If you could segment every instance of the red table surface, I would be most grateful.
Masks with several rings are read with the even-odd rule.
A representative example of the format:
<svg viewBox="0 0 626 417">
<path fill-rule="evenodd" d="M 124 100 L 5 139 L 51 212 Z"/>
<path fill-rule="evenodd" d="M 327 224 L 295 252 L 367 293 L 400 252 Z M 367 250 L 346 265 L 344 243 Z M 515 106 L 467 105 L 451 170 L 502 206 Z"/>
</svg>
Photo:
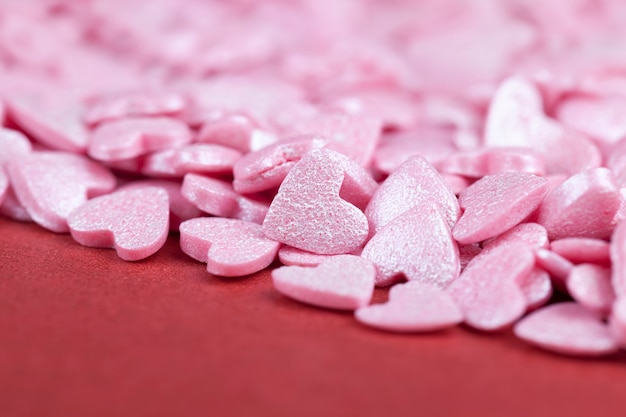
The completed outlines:
<svg viewBox="0 0 626 417">
<path fill-rule="evenodd" d="M 147 260 L 131 263 L 120 260 L 113 250 L 83 248 L 66 235 L 53 234 L 33 224 L 22 224 L 0 219 L 0 416 L 64 416 L 255 416 L 626 416 L 626 356 L 622 354 L 607 359 L 591 360 L 573 359 L 542 352 L 515 339 L 510 332 L 493 335 L 477 333 L 462 327 L 444 332 L 421 335 L 388 334 L 363 327 L 349 314 L 308 307 L 285 298 L 273 290 L 268 271 L 241 279 L 221 279 L 208 275 L 203 264 L 191 260 L 179 250 L 176 235 L 172 235 L 162 250 Z M 376 299 L 385 299 L 384 291 L 377 291 Z"/>
</svg>

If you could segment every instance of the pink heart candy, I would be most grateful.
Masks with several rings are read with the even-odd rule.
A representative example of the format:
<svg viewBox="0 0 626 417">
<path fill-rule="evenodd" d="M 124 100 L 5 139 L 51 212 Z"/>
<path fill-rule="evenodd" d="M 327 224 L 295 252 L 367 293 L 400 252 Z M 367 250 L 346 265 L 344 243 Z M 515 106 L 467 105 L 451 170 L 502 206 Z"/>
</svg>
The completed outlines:
<svg viewBox="0 0 626 417">
<path fill-rule="evenodd" d="M 439 330 L 454 326 L 463 321 L 463 314 L 450 295 L 442 289 L 432 285 L 415 282 L 410 282 L 403 284 L 398 284 L 391 288 L 388 302 L 384 304 L 372 305 L 360 308 L 355 313 L 356 319 L 366 325 L 380 329 L 399 332 L 425 332 Z"/>
<path fill-rule="evenodd" d="M 504 81 L 498 89 L 492 99 L 486 121 L 485 134 L 485 145 L 489 147 L 524 147 L 533 149 L 543 157 L 548 174 L 559 173 L 574 174 L 583 170 L 600 166 L 601 160 L 600 152 L 594 144 L 585 137 L 575 132 L 567 130 L 556 121 L 548 118 L 543 112 L 542 98 L 537 88 L 530 82 L 520 77 L 511 77 Z"/>
<path fill-rule="evenodd" d="M 500 330 L 510 325 L 523 315 L 526 310 L 527 302 L 518 284 L 532 271 L 535 261 L 532 251 L 524 244 L 516 243 L 495 248 L 484 255 L 482 254 L 473 259 L 463 272 L 447 289 L 463 312 L 465 317 L 465 323 L 474 328 L 485 331 L 493 331 Z"/>
<path fill-rule="evenodd" d="M 483 250 L 486 252 L 500 246 L 515 243 L 523 243 L 532 249 L 547 249 L 550 244 L 548 238 L 546 229 L 542 226 L 536 223 L 522 223 L 505 232 L 495 238 L 487 240 L 482 244 Z"/>
<path fill-rule="evenodd" d="M 210 174 L 227 174 L 231 173 L 234 165 L 243 155 L 238 151 L 224 146 L 208 144 L 192 144 L 174 148 L 158 151 L 145 157 L 141 171 L 145 175 L 156 177 L 182 177 L 187 173 Z"/>
<path fill-rule="evenodd" d="M 529 343 L 544 349 L 562 354 L 584 356 L 601 356 L 616 352 L 619 348 L 618 342 L 607 325 L 603 323 L 600 316 L 573 302 L 567 302 L 550 305 L 532 313 L 518 322 L 513 330 L 516 336 Z"/>
<path fill-rule="evenodd" d="M 363 258 L 351 255 L 339 255 L 328 257 L 315 267 L 285 266 L 272 271 L 272 275 L 274 287 L 282 294 L 299 301 L 321 307 L 346 310 L 353 310 L 367 305 L 371 300 L 374 288 L 375 267 L 372 263 Z"/>
<path fill-rule="evenodd" d="M 568 276 L 566 283 L 567 289 L 571 297 L 577 302 L 588 309 L 605 315 L 610 312 L 612 306 L 615 300 L 615 293 L 611 281 L 611 272 L 610 268 L 591 264 L 581 264 L 573 267 Z"/>
<path fill-rule="evenodd" d="M 452 230 L 453 237 L 461 244 L 476 243 L 503 233 L 519 223 L 534 211 L 540 204 L 547 192 L 547 181 L 543 178 L 532 174 L 513 172 L 507 172 L 483 177 L 464 191 L 459 197 L 459 205 L 465 210 Z"/>
<path fill-rule="evenodd" d="M 68 218 L 68 223 L 71 235 L 79 243 L 85 246 L 96 247 L 114 248 L 119 257 L 127 261 L 134 261 L 144 259 L 155 253 L 162 247 L 166 240 L 169 228 L 169 207 L 168 196 L 164 189 L 153 187 L 144 187 L 135 189 L 122 190 L 90 200 L 73 211 Z"/>
<path fill-rule="evenodd" d="M 287 246 L 282 246 L 278 253 L 278 258 L 283 265 L 292 266 L 315 267 L 329 257 L 335 256 L 337 255 L 322 255 Z"/>
<path fill-rule="evenodd" d="M 170 92 L 140 91 L 142 92 L 127 92 L 119 94 L 114 94 L 101 97 L 92 100 L 87 106 L 83 120 L 89 125 L 94 125 L 106 121 L 128 117 L 157 116 L 174 115 L 184 110 L 187 104 L 185 98 L 179 94 Z"/>
<path fill-rule="evenodd" d="M 549 300 L 553 293 L 552 284 L 549 273 L 538 267 L 535 267 L 531 272 L 531 273 L 525 276 L 520 276 L 520 279 L 517 283 L 525 298 L 528 310 L 533 310 L 546 304 Z"/>
<path fill-rule="evenodd" d="M 187 174 L 184 178 L 181 190 L 182 195 L 186 200 L 199 209 L 215 216 L 225 217 L 238 219 L 261 224 L 266 216 L 268 209 L 268 204 L 261 200 L 242 196 L 235 192 L 231 184 L 220 180 L 195 174 Z"/>
<path fill-rule="evenodd" d="M 21 133 L 17 131 L 0 127 L 0 207 L 2 206 L 3 202 L 11 190 L 8 176 L 5 170 L 5 168 L 11 160 L 27 154 L 32 151 L 32 146 L 29 140 Z"/>
<path fill-rule="evenodd" d="M 257 151 L 248 153 L 236 162 L 233 169 L 233 186 L 236 191 L 242 193 L 256 192 L 278 187 L 291 169 L 302 157 L 307 152 L 327 145 L 328 140 L 319 136 L 299 136 L 275 144 L 269 145 Z"/>
<path fill-rule="evenodd" d="M 355 177 L 349 175 L 350 161 L 344 156 L 333 151 L 324 148 L 314 150 L 305 155 L 291 170 L 283 182 L 271 205 L 263 223 L 263 231 L 268 237 L 293 247 L 320 254 L 343 254 L 352 252 L 365 242 L 369 231 L 367 219 L 361 210 L 341 197 L 340 193 L 346 182 Z M 366 201 L 373 191 L 370 187 L 366 190 L 351 181 L 348 193 L 352 200 Z"/>
<path fill-rule="evenodd" d="M 539 207 L 537 222 L 545 227 L 551 240 L 569 237 L 609 238 L 615 226 L 615 217 L 620 207 L 622 199 L 613 175 L 607 168 L 596 168 L 581 172 L 571 177 L 549 193 Z"/>
<path fill-rule="evenodd" d="M 576 264 L 583 263 L 593 263 L 603 265 L 610 265 L 610 244 L 605 240 L 589 238 L 564 238 L 559 240 L 555 240 L 550 243 L 550 249 L 561 256 Z"/>
<path fill-rule="evenodd" d="M 196 141 L 200 143 L 214 144 L 231 147 L 242 152 L 251 152 L 259 150 L 276 142 L 277 138 L 271 131 L 259 127 L 253 120 L 241 114 L 233 114 L 231 115 L 221 115 L 206 121 L 199 132 Z"/>
<path fill-rule="evenodd" d="M 105 168 L 83 156 L 61 152 L 35 152 L 17 159 L 8 165 L 8 172 L 14 190 L 20 202 L 26 209 L 34 221 L 46 229 L 61 233 L 68 232 L 67 218 L 72 211 L 86 202 L 89 198 L 110 192 L 115 188 L 116 178 Z"/>
<path fill-rule="evenodd" d="M 385 180 L 375 193 L 367 207 L 365 213 L 369 221 L 373 234 L 379 231 L 392 220 L 413 207 L 428 204 L 431 200 L 438 206 L 446 221 L 448 227 L 452 228 L 460 215 L 460 211 L 457 200 L 449 187 L 433 167 L 421 156 L 415 155 L 407 160 L 393 173 Z"/>
<path fill-rule="evenodd" d="M 88 149 L 89 155 L 95 159 L 105 161 L 127 159 L 172 147 L 182 146 L 192 141 L 192 135 L 187 125 L 176 119 L 164 117 L 144 118 L 137 117 L 110 121 L 101 124 L 92 131 Z"/>
<path fill-rule="evenodd" d="M 213 217 L 215 218 L 198 218 L 185 221 L 180 226 L 180 246 L 184 253 L 201 262 L 207 262 L 207 271 L 213 275 L 232 277 L 248 275 L 259 271 L 267 267 L 273 262 L 281 244 L 268 238 L 262 233 L 260 225 L 240 220 Z"/>
<path fill-rule="evenodd" d="M 458 277 L 460 269 L 459 255 L 457 245 L 452 238 L 451 234 L 445 219 L 436 204 L 430 201 L 425 201 L 398 216 L 372 237 L 363 250 L 362 256 L 371 261 L 377 266 L 376 285 L 383 286 L 393 284 L 404 277 L 408 280 L 430 284 L 443 288 Z"/>
</svg>

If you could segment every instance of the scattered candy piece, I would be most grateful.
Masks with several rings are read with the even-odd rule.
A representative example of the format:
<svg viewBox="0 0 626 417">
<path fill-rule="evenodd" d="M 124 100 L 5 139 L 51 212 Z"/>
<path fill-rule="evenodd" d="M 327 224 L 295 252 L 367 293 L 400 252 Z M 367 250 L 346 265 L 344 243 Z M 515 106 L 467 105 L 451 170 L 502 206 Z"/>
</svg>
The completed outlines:
<svg viewBox="0 0 626 417">
<path fill-rule="evenodd" d="M 384 330 L 399 332 L 425 332 L 439 330 L 454 326 L 463 321 L 463 314 L 450 295 L 442 289 L 432 285 L 416 282 L 410 282 L 403 284 L 398 284 L 391 288 L 388 303 L 380 304 L 359 308 L 355 313 L 356 319 L 365 325 Z"/>
<path fill-rule="evenodd" d="M 268 238 L 261 232 L 261 225 L 236 219 L 214 218 L 197 218 L 183 222 L 180 226 L 180 246 L 184 253 L 199 261 L 207 263 L 207 271 L 214 275 L 230 277 L 243 276 L 257 272 L 267 267 L 273 262 L 281 244 Z"/>
<path fill-rule="evenodd" d="M 115 249 L 119 257 L 127 261 L 134 261 L 144 259 L 155 253 L 162 247 L 166 240 L 169 228 L 169 207 L 168 196 L 164 189 L 154 187 L 139 188 L 119 191 L 114 193 L 97 197 L 85 203 L 70 213 L 67 221 L 72 237 L 79 243 L 85 246 L 98 247 L 110 247 Z"/>
<path fill-rule="evenodd" d="M 526 310 L 527 302 L 519 285 L 532 270 L 535 262 L 532 251 L 524 244 L 517 243 L 495 248 L 487 254 L 477 257 L 466 267 L 457 280 L 453 281 L 447 289 L 463 312 L 466 324 L 474 328 L 485 331 L 497 331 L 509 326 L 522 316 Z"/>
<path fill-rule="evenodd" d="M 618 298 L 626 297 L 626 222 L 621 222 L 616 227 L 611 238 L 610 255 L 612 266 L 612 282 L 615 293 Z"/>
<path fill-rule="evenodd" d="M 243 156 L 240 152 L 233 149 L 218 145 L 204 144 L 193 144 L 169 149 L 158 151 L 149 155 L 144 159 L 141 171 L 143 174 L 154 177 L 182 177 L 187 173 L 210 174 L 224 174 L 231 173 L 234 165 Z"/>
<path fill-rule="evenodd" d="M 113 175 L 105 168 L 83 156 L 61 152 L 35 152 L 17 159 L 8 164 L 8 173 L 14 190 L 20 202 L 26 209 L 34 221 L 43 227 L 54 232 L 63 233 L 68 232 L 67 218 L 74 209 L 84 204 L 89 198 L 108 193 L 114 189 L 116 181 Z"/>
<path fill-rule="evenodd" d="M 473 178 L 480 178 L 487 175 L 492 175 L 507 172 L 523 172 L 540 176 L 545 174 L 545 168 L 543 160 L 537 153 L 530 149 L 524 148 L 503 148 L 489 148 L 454 154 L 444 160 L 438 167 L 442 172 L 460 175 Z"/>
<path fill-rule="evenodd" d="M 83 120 L 89 125 L 95 125 L 107 121 L 131 117 L 156 116 L 173 116 L 183 111 L 187 104 L 185 98 L 176 93 L 166 92 L 145 92 L 132 92 L 112 95 L 98 98 L 93 100 L 88 105 Z"/>
<path fill-rule="evenodd" d="M 539 207 L 537 222 L 547 228 L 549 239 L 554 240 L 569 237 L 582 237 L 603 239 L 610 237 L 615 225 L 615 217 L 621 205 L 621 196 L 612 173 L 607 168 L 596 168 L 581 172 L 571 177 L 549 193 Z"/>
<path fill-rule="evenodd" d="M 459 205 L 465 210 L 452 230 L 453 237 L 461 244 L 476 243 L 503 233 L 519 223 L 534 211 L 542 201 L 547 192 L 547 183 L 545 179 L 531 174 L 513 172 L 498 174 L 484 177 L 466 189 L 459 197 Z"/>
<path fill-rule="evenodd" d="M 610 331 L 608 326 L 603 323 L 600 316 L 573 302 L 565 302 L 551 305 L 538 310 L 521 320 L 514 328 L 515 335 L 528 343 L 553 352 L 569 355 L 584 356 L 601 356 L 616 352 L 619 348 L 617 341 Z"/>
<path fill-rule="evenodd" d="M 271 205 L 263 223 L 263 232 L 270 238 L 293 247 L 320 254 L 341 254 L 350 253 L 365 243 L 369 230 L 367 218 L 356 206 L 341 198 L 340 191 L 344 182 L 347 160 L 336 152 L 323 148 L 314 150 L 305 155 L 291 170 L 283 182 Z"/>
<path fill-rule="evenodd" d="M 570 272 L 566 283 L 568 292 L 573 299 L 581 305 L 593 311 L 606 315 L 610 310 L 615 299 L 615 294 L 611 282 L 611 272 L 609 268 L 591 264 L 582 264 L 574 266 Z"/>
<path fill-rule="evenodd" d="M 393 173 L 388 177 L 375 193 L 365 211 L 373 234 L 378 232 L 395 218 L 413 207 L 427 205 L 430 201 L 435 202 L 443 215 L 449 228 L 453 227 L 460 214 L 459 206 L 456 198 L 449 187 L 433 167 L 421 156 L 415 155 L 407 160 Z"/>
<path fill-rule="evenodd" d="M 261 224 L 264 220 L 268 211 L 268 206 L 265 202 L 248 197 L 244 197 L 238 194 L 228 182 L 195 174 L 187 174 L 184 178 L 181 191 L 184 198 L 200 210 L 215 216 L 233 218 Z"/>
<path fill-rule="evenodd" d="M 329 256 L 316 267 L 284 266 L 271 271 L 274 287 L 284 295 L 302 302 L 321 307 L 346 310 L 353 310 L 367 305 L 371 300 L 374 288 L 375 267 L 372 263 L 361 257 L 350 255 Z"/>
<path fill-rule="evenodd" d="M 550 250 L 569 260 L 574 264 L 591 263 L 602 265 L 610 265 L 610 244 L 605 240 L 589 238 L 566 238 L 555 240 L 550 243 Z"/>
<path fill-rule="evenodd" d="M 172 147 L 182 146 L 192 141 L 192 136 L 188 126 L 176 119 L 163 117 L 147 118 L 138 117 L 115 120 L 100 124 L 91 134 L 88 151 L 89 155 L 95 159 L 105 161 L 127 159 Z"/>
<path fill-rule="evenodd" d="M 574 266 L 574 264 L 560 255 L 552 251 L 545 249 L 539 249 L 535 251 L 536 262 L 538 266 L 548 272 L 553 279 L 553 283 L 560 289 L 564 289 L 567 278 Z"/>
<path fill-rule="evenodd" d="M 549 273 L 536 266 L 531 272 L 531 273 L 524 277 L 520 277 L 520 281 L 518 284 L 526 300 L 528 310 L 533 310 L 546 304 L 549 300 L 553 293 L 553 288 Z"/>
<path fill-rule="evenodd" d="M 416 281 L 434 285 L 440 288 L 444 288 L 458 277 L 460 269 L 460 264 L 458 248 L 452 237 L 445 219 L 434 202 L 426 200 L 395 218 L 371 238 L 364 248 L 361 256 L 372 261 L 377 267 L 376 285 L 381 286 L 390 285 L 404 278 L 411 281 Z"/>
<path fill-rule="evenodd" d="M 313 267 L 318 265 L 326 259 L 334 255 L 322 255 L 287 246 L 280 247 L 278 254 L 278 258 L 283 265 L 292 266 Z"/>
</svg>

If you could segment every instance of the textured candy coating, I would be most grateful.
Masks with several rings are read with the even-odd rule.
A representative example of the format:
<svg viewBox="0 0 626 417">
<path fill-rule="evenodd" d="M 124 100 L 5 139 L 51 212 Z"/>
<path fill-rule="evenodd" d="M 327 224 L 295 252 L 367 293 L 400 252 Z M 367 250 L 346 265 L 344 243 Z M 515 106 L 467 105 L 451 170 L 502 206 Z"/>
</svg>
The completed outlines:
<svg viewBox="0 0 626 417">
<path fill-rule="evenodd" d="M 611 281 L 611 269 L 593 264 L 580 264 L 572 268 L 566 282 L 568 292 L 573 299 L 583 306 L 593 311 L 604 314 L 609 312 L 615 299 L 615 295 Z"/>
<path fill-rule="evenodd" d="M 200 210 L 215 216 L 233 218 L 261 224 L 266 216 L 268 210 L 268 206 L 265 202 L 248 197 L 241 196 L 235 191 L 230 183 L 220 180 L 195 174 L 187 174 L 184 178 L 181 191 L 184 198 Z"/>
<path fill-rule="evenodd" d="M 171 231 L 179 231 L 179 226 L 183 221 L 202 216 L 202 212 L 184 198 L 181 192 L 181 185 L 179 182 L 166 180 L 138 180 L 125 185 L 120 189 L 133 189 L 149 187 L 158 187 L 163 189 L 168 193 L 169 209 L 169 227 Z"/>
<path fill-rule="evenodd" d="M 532 313 L 520 321 L 514 328 L 515 335 L 528 343 L 553 352 L 569 355 L 582 356 L 601 356 L 616 352 L 619 348 L 616 338 L 611 333 L 608 326 L 603 323 L 600 316 L 573 302 L 567 302 L 550 305 Z"/>
<path fill-rule="evenodd" d="M 398 216 L 372 237 L 363 250 L 362 256 L 372 261 L 377 267 L 376 285 L 381 286 L 390 285 L 404 278 L 408 280 L 430 284 L 443 288 L 458 277 L 460 269 L 460 264 L 458 248 L 451 235 L 447 224 L 437 205 L 430 201 L 425 201 Z"/>
<path fill-rule="evenodd" d="M 200 130 L 196 139 L 197 142 L 227 146 L 245 153 L 259 150 L 277 141 L 277 137 L 271 132 L 260 127 L 250 118 L 241 114 L 233 114 L 231 115 L 224 115 L 205 122 Z"/>
<path fill-rule="evenodd" d="M 22 204 L 18 200 L 12 187 L 8 187 L 7 191 L 5 192 L 4 199 L 0 207 L 0 214 L 17 221 L 27 222 L 31 222 L 32 218 Z"/>
<path fill-rule="evenodd" d="M 231 173 L 234 165 L 243 155 L 238 151 L 221 145 L 205 144 L 191 144 L 171 149 L 167 149 L 153 153 L 145 157 L 141 170 L 143 174 L 155 177 L 183 177 L 186 173 L 213 174 L 224 174 Z"/>
<path fill-rule="evenodd" d="M 272 263 L 280 247 L 280 243 L 267 238 L 261 231 L 261 226 L 257 224 L 235 219 L 218 218 L 198 218 L 185 221 L 180 226 L 180 246 L 184 253 L 201 262 L 207 262 L 207 272 L 215 275 L 231 277 L 249 275 L 264 269 Z"/>
<path fill-rule="evenodd" d="M 11 160 L 27 154 L 32 151 L 32 146 L 27 138 L 21 133 L 17 131 L 0 127 L 0 208 L 7 195 L 10 191 L 10 184 L 8 176 L 5 171 L 6 167 Z"/>
<path fill-rule="evenodd" d="M 495 248 L 487 254 L 476 257 L 447 289 L 463 312 L 466 324 L 474 328 L 485 331 L 493 331 L 500 330 L 510 325 L 523 315 L 526 310 L 527 304 L 525 297 L 518 284 L 531 272 L 534 266 L 534 257 L 532 252 L 526 245 L 517 243 Z"/>
<path fill-rule="evenodd" d="M 608 238 L 611 234 L 615 225 L 615 217 L 621 205 L 621 196 L 612 173 L 607 168 L 596 168 L 581 172 L 571 177 L 549 193 L 539 207 L 537 222 L 547 228 L 549 239 L 554 240 L 569 237 Z"/>
<path fill-rule="evenodd" d="M 95 159 L 105 161 L 127 159 L 172 147 L 182 146 L 192 141 L 192 135 L 187 125 L 176 119 L 164 117 L 145 118 L 138 117 L 115 120 L 100 124 L 91 133 L 88 150 L 89 155 Z"/>
<path fill-rule="evenodd" d="M 532 174 L 512 172 L 492 175 L 484 177 L 466 189 L 459 197 L 459 205 L 465 210 L 452 230 L 453 237 L 460 243 L 465 244 L 479 242 L 498 235 L 508 230 L 519 223 L 534 211 L 540 204 L 547 192 L 547 180 Z"/>
<path fill-rule="evenodd" d="M 463 314 L 450 295 L 442 289 L 432 285 L 416 282 L 410 282 L 403 284 L 398 284 L 391 288 L 388 303 L 380 304 L 359 308 L 355 313 L 356 319 L 366 325 L 379 329 L 397 332 L 424 332 L 440 330 L 457 325 L 463 321 Z"/>
<path fill-rule="evenodd" d="M 523 243 L 532 249 L 546 249 L 549 247 L 550 243 L 548 239 L 546 229 L 542 226 L 536 223 L 522 223 L 514 227 L 497 237 L 483 242 L 483 251 L 488 251 L 496 247 L 513 243 Z"/>
<path fill-rule="evenodd" d="M 565 239 L 555 240 L 550 243 L 550 249 L 556 253 L 576 264 L 583 263 L 593 263 L 603 265 L 609 265 L 611 261 L 610 258 L 610 244 L 605 240 L 589 238 L 563 238 Z"/>
<path fill-rule="evenodd" d="M 234 178 L 233 187 L 237 192 L 246 193 L 256 192 L 278 187 L 284 179 L 292 167 L 310 150 L 323 147 L 328 143 L 328 139 L 318 136 L 299 136 L 263 148 L 245 155 L 234 164 L 233 173 Z"/>
<path fill-rule="evenodd" d="M 339 255 L 328 257 L 315 267 L 283 266 L 272 271 L 273 286 L 282 294 L 299 301 L 321 307 L 346 310 L 353 310 L 367 305 L 371 300 L 374 288 L 375 267 L 371 262 L 363 258 L 351 255 Z"/>
<path fill-rule="evenodd" d="M 413 207 L 425 205 L 430 201 L 434 201 L 444 216 L 448 227 L 452 228 L 460 215 L 460 209 L 456 198 L 449 187 L 434 168 L 422 156 L 416 155 L 408 159 L 393 173 L 385 180 L 375 193 L 367 207 L 365 213 L 369 221 L 372 233 L 376 233 L 395 218 Z"/>
<path fill-rule="evenodd" d="M 278 192 L 271 205 L 263 223 L 263 231 L 270 238 L 293 247 L 320 254 L 343 254 L 352 252 L 364 243 L 368 235 L 369 230 L 366 216 L 357 207 L 340 197 L 340 191 L 344 182 L 345 157 L 333 151 L 324 148 L 314 150 L 305 155 L 291 170 L 281 185 Z"/>
<path fill-rule="evenodd" d="M 46 229 L 56 232 L 68 232 L 67 217 L 72 211 L 86 202 L 88 198 L 111 192 L 115 187 L 116 179 L 107 169 L 83 156 L 60 152 L 35 152 L 11 162 L 8 166 L 8 173 L 15 192 L 20 202 L 26 209 L 34 221 Z"/>
<path fill-rule="evenodd" d="M 533 310 L 547 303 L 552 295 L 553 291 L 552 282 L 548 273 L 540 268 L 536 267 L 528 275 L 520 277 L 518 284 L 523 294 L 526 301 L 528 310 Z"/>
<path fill-rule="evenodd" d="M 68 218 L 68 224 L 72 238 L 84 246 L 114 248 L 119 257 L 127 261 L 136 261 L 146 258 L 155 253 L 162 247 L 167 238 L 169 227 L 169 208 L 168 195 L 164 189 L 156 187 L 144 187 L 118 191 L 108 195 L 100 196 L 90 200 L 73 211 Z"/>
<path fill-rule="evenodd" d="M 490 105 L 486 121 L 485 134 L 485 146 L 490 147 L 525 147 L 533 149 L 544 159 L 547 174 L 558 173 L 574 174 L 583 170 L 600 166 L 601 156 L 597 148 L 590 140 L 575 132 L 566 129 L 556 121 L 546 117 L 543 111 L 542 99 L 539 90 L 531 83 L 522 77 L 512 77 L 505 80 L 500 86 L 494 95 Z"/>
<path fill-rule="evenodd" d="M 620 222 L 614 230 L 611 240 L 610 251 L 610 255 L 612 266 L 612 283 L 615 293 L 618 298 L 626 298 L 626 222 Z"/>
<path fill-rule="evenodd" d="M 312 267 L 318 265 L 327 258 L 336 255 L 322 255 L 287 246 L 280 247 L 278 254 L 278 258 L 283 265 L 294 266 Z"/>
</svg>

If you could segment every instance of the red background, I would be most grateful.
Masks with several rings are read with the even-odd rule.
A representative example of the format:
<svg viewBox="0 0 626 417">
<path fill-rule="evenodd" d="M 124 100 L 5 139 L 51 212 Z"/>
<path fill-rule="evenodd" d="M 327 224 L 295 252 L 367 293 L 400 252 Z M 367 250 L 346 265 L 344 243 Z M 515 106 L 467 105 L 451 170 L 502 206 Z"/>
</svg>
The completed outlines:
<svg viewBox="0 0 626 417">
<path fill-rule="evenodd" d="M 208 275 L 203 264 L 193 261 L 179 250 L 176 236 L 171 236 L 162 251 L 145 261 L 130 263 L 120 260 L 114 251 L 81 247 L 67 235 L 55 235 L 33 224 L 22 224 L 0 219 L 0 416 L 134 416 L 406 416 L 626 416 L 626 355 L 597 360 L 570 359 L 539 351 L 516 340 L 509 332 L 489 336 L 462 328 L 427 335 L 400 335 L 383 333 L 363 327 L 349 315 L 305 306 L 284 298 L 273 290 L 268 271 L 240 279 L 221 279 Z M 378 291 L 375 298 L 384 299 L 384 292 Z"/>
</svg>

